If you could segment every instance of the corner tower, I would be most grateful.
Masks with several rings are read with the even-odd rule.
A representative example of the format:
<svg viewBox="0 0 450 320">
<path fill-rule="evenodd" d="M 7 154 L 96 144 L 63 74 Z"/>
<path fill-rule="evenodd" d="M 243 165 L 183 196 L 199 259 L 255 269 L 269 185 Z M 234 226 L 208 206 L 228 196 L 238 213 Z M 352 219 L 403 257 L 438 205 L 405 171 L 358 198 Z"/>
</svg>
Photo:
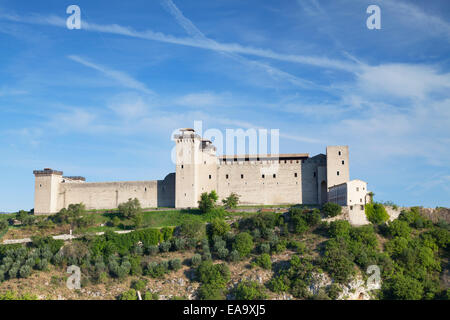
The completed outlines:
<svg viewBox="0 0 450 320">
<path fill-rule="evenodd" d="M 330 187 L 349 181 L 349 151 L 348 146 L 327 146 L 326 150 L 327 166 L 327 171 L 326 169 L 327 177 L 327 192 Z"/>
<path fill-rule="evenodd" d="M 197 202 L 199 195 L 198 193 L 199 173 L 201 162 L 201 156 L 202 138 L 192 129 L 187 128 L 183 129 L 180 129 L 180 134 L 176 134 L 174 137 L 176 142 L 176 168 L 175 201 L 175 207 L 180 208 L 197 207 L 198 203 Z"/>
<path fill-rule="evenodd" d="M 57 212 L 59 189 L 59 185 L 62 180 L 62 176 L 63 172 L 50 169 L 51 168 L 46 168 L 43 170 L 37 170 L 33 171 L 35 178 L 35 193 L 34 214 L 52 214 Z"/>
</svg>

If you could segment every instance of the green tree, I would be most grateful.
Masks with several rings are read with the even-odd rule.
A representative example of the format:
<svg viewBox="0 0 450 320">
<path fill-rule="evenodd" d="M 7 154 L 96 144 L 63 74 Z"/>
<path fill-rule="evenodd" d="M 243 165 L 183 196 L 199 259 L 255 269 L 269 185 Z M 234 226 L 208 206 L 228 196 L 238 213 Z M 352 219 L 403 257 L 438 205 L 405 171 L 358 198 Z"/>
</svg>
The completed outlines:
<svg viewBox="0 0 450 320">
<path fill-rule="evenodd" d="M 206 192 L 202 193 L 201 196 L 200 200 L 198 202 L 199 208 L 202 213 L 209 213 L 214 207 L 215 209 L 216 201 L 218 200 L 218 196 L 215 190 L 212 190 L 209 194 Z"/>
<path fill-rule="evenodd" d="M 367 203 L 365 207 L 365 213 L 367 218 L 371 223 L 376 224 L 380 224 L 385 222 L 389 220 L 389 216 L 385 208 L 382 204 L 378 203 Z"/>
<path fill-rule="evenodd" d="M 208 234 L 211 239 L 215 236 L 219 236 L 221 237 L 225 236 L 226 233 L 230 231 L 231 228 L 229 224 L 223 220 L 218 218 L 215 218 L 208 226 Z"/>
<path fill-rule="evenodd" d="M 236 208 L 239 202 L 239 200 L 240 196 L 237 194 L 233 192 L 226 198 L 222 200 L 222 202 L 226 209 L 232 209 Z"/>
<path fill-rule="evenodd" d="M 269 254 L 265 253 L 263 253 L 255 259 L 255 262 L 256 264 L 264 269 L 268 269 L 269 271 L 272 267 L 272 264 L 271 259 Z"/>
<path fill-rule="evenodd" d="M 334 217 L 340 214 L 341 214 L 342 208 L 341 206 L 335 203 L 332 203 L 328 202 L 323 205 L 322 210 L 326 217 Z"/>
<path fill-rule="evenodd" d="M 248 256 L 252 250 L 254 246 L 253 238 L 250 234 L 246 232 L 242 232 L 237 235 L 236 236 L 232 245 L 233 249 L 238 251 L 241 258 Z"/>
<path fill-rule="evenodd" d="M 265 289 L 262 285 L 257 282 L 253 281 L 243 281 L 238 284 L 238 285 L 234 291 L 235 298 L 238 300 L 260 300 L 267 299 L 267 292 L 266 294 Z"/>
<path fill-rule="evenodd" d="M 142 210 L 139 200 L 136 198 L 132 199 L 130 198 L 127 202 L 119 204 L 118 209 L 119 212 L 122 216 L 123 217 L 127 219 L 132 219 L 143 211 Z"/>
</svg>

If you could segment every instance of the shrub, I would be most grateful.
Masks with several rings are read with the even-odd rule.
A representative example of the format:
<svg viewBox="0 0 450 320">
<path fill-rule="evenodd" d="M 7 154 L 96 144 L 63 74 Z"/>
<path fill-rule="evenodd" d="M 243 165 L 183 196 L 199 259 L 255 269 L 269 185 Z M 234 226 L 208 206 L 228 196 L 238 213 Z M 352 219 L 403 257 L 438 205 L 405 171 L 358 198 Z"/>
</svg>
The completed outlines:
<svg viewBox="0 0 450 320">
<path fill-rule="evenodd" d="M 297 241 L 290 241 L 287 246 L 293 249 L 297 252 L 301 254 L 305 252 L 306 248 L 306 246 L 303 242 Z"/>
<path fill-rule="evenodd" d="M 29 265 L 23 265 L 20 269 L 19 271 L 20 277 L 24 278 L 28 278 L 30 276 L 32 269 Z"/>
<path fill-rule="evenodd" d="M 204 252 L 202 256 L 202 259 L 205 261 L 212 260 L 212 256 L 210 252 Z"/>
<path fill-rule="evenodd" d="M 293 218 L 294 227 L 295 233 L 300 234 L 302 234 L 306 232 L 309 228 L 308 224 L 304 218 L 300 216 L 297 216 Z"/>
<path fill-rule="evenodd" d="M 205 284 L 201 284 L 198 290 L 198 295 L 199 299 L 204 300 L 224 300 L 225 298 L 225 287 L 214 284 L 207 283 Z"/>
<path fill-rule="evenodd" d="M 235 193 L 231 193 L 228 197 L 222 200 L 222 202 L 225 207 L 225 208 L 230 209 L 236 208 L 239 202 L 239 200 L 240 196 Z"/>
<path fill-rule="evenodd" d="M 316 226 L 320 224 L 321 220 L 320 212 L 318 209 L 314 209 L 311 211 L 312 210 L 308 210 L 304 213 L 305 219 L 308 225 L 312 227 L 312 226 Z"/>
<path fill-rule="evenodd" d="M 130 198 L 127 202 L 119 204 L 118 209 L 119 212 L 122 216 L 123 217 L 127 219 L 131 219 L 142 212 L 142 209 L 139 200 L 136 198 L 132 199 Z"/>
<path fill-rule="evenodd" d="M 232 250 L 229 255 L 228 259 L 232 262 L 236 262 L 240 260 L 240 255 L 238 251 L 236 250 Z"/>
<path fill-rule="evenodd" d="M 334 283 L 331 284 L 331 285 L 326 288 L 326 292 L 329 297 L 333 300 L 337 300 L 339 296 L 342 291 L 342 289 L 338 284 Z"/>
<path fill-rule="evenodd" d="M 206 230 L 205 225 L 202 221 L 196 220 L 185 220 L 187 221 L 183 221 L 180 227 L 180 233 L 182 237 L 184 237 L 192 239 L 201 239 L 205 237 Z"/>
<path fill-rule="evenodd" d="M 215 218 L 208 226 L 208 234 L 211 239 L 216 235 L 222 237 L 228 232 L 230 231 L 230 226 L 228 223 L 221 219 Z"/>
<path fill-rule="evenodd" d="M 120 296 L 119 300 L 136 300 L 138 299 L 137 294 L 135 289 L 130 289 L 130 290 L 123 292 Z"/>
<path fill-rule="evenodd" d="M 398 219 L 393 221 L 388 224 L 388 231 L 389 235 L 393 237 L 398 236 L 400 237 L 409 238 L 411 233 L 411 229 L 406 221 L 398 220 Z"/>
<path fill-rule="evenodd" d="M 264 269 L 268 269 L 269 271 L 272 267 L 272 264 L 271 259 L 269 254 L 265 253 L 261 254 L 263 255 L 258 256 L 255 260 L 255 262 L 256 264 Z"/>
<path fill-rule="evenodd" d="M 173 249 L 176 251 L 181 251 L 185 249 L 186 247 L 186 240 L 182 238 L 174 238 L 173 241 Z"/>
<path fill-rule="evenodd" d="M 182 265 L 181 260 L 177 258 L 175 259 L 173 259 L 169 261 L 169 265 L 172 270 L 176 271 L 180 269 Z"/>
<path fill-rule="evenodd" d="M 201 194 L 200 200 L 198 202 L 199 208 L 202 213 L 207 213 L 211 211 L 215 206 L 215 204 L 218 199 L 217 193 L 213 190 L 209 194 L 206 192 Z"/>
<path fill-rule="evenodd" d="M 253 281 L 243 281 L 238 284 L 238 285 L 234 291 L 235 298 L 238 300 L 262 300 L 267 298 L 267 295 L 263 286 L 257 282 Z"/>
<path fill-rule="evenodd" d="M 146 288 L 147 282 L 147 280 L 145 279 L 141 279 L 139 280 L 133 280 L 131 284 L 131 288 L 136 290 L 137 291 L 142 291 Z"/>
<path fill-rule="evenodd" d="M 261 253 L 270 253 L 270 244 L 268 243 L 261 243 L 259 247 L 260 254 Z"/>
<path fill-rule="evenodd" d="M 159 250 L 158 246 L 154 245 L 150 245 L 146 248 L 146 252 L 150 255 L 156 255 L 159 251 Z"/>
<path fill-rule="evenodd" d="M 239 254 L 241 258 L 248 256 L 252 250 L 254 245 L 252 236 L 248 233 L 247 232 L 243 232 L 236 235 L 233 245 L 233 249 L 238 251 Z"/>
<path fill-rule="evenodd" d="M 341 206 L 335 203 L 332 203 L 328 202 L 323 205 L 322 210 L 326 217 L 334 217 L 340 214 L 341 214 L 342 208 Z"/>
<path fill-rule="evenodd" d="M 191 266 L 194 267 L 198 267 L 200 264 L 202 260 L 202 259 L 200 254 L 194 254 L 191 259 Z"/>
<path fill-rule="evenodd" d="M 229 254 L 229 250 L 227 248 L 223 247 L 222 247 L 217 250 L 217 255 L 220 259 L 224 259 L 227 258 L 228 254 Z"/>
<path fill-rule="evenodd" d="M 365 213 L 367 218 L 371 223 L 376 224 L 380 224 L 385 222 L 389 220 L 389 216 L 387 213 L 385 208 L 382 204 L 378 203 L 367 203 L 365 207 Z"/>
<path fill-rule="evenodd" d="M 169 252 L 170 249 L 172 245 L 171 246 L 171 242 L 167 241 L 166 242 L 162 242 L 159 247 L 161 252 Z"/>
</svg>

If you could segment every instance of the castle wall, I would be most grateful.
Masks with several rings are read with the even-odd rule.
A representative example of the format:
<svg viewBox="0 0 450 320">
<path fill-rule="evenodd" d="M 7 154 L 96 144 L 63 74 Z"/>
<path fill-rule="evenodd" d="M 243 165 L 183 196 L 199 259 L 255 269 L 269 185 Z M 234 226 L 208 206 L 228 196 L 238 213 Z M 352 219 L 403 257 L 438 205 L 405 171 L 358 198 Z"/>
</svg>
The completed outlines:
<svg viewBox="0 0 450 320">
<path fill-rule="evenodd" d="M 74 182 L 57 175 L 44 176 L 36 178 L 36 188 L 43 188 L 47 190 L 43 193 L 37 194 L 35 198 L 35 214 L 48 214 L 55 213 L 63 208 L 67 208 L 71 204 L 84 203 L 89 210 L 104 209 L 112 209 L 117 208 L 119 204 L 127 201 L 131 198 L 138 198 L 143 208 L 166 207 L 175 207 L 175 174 L 171 172 L 164 180 L 144 181 L 108 182 L 95 182 L 91 183 L 79 182 Z M 55 196 L 50 198 L 53 193 Z"/>
</svg>

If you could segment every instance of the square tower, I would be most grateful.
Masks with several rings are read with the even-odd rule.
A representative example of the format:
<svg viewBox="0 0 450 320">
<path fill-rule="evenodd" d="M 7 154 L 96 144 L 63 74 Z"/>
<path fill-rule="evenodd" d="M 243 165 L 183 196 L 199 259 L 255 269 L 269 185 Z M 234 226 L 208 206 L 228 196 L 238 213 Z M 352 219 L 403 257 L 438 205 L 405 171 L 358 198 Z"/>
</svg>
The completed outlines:
<svg viewBox="0 0 450 320">
<path fill-rule="evenodd" d="M 328 191 L 330 187 L 349 181 L 349 150 L 348 146 L 327 146 L 326 150 L 327 164 L 327 187 Z"/>
<path fill-rule="evenodd" d="M 202 138 L 192 129 L 187 128 L 183 129 L 180 129 L 180 134 L 176 134 L 174 138 L 176 142 L 176 167 L 175 202 L 175 207 L 180 208 L 197 207 L 199 203 L 197 203 L 199 196 L 198 191 L 199 169 L 201 162 L 201 156 Z"/>
<path fill-rule="evenodd" d="M 33 171 L 35 178 L 35 196 L 34 213 L 39 215 L 40 214 L 53 214 L 58 212 L 58 206 L 59 186 L 62 180 L 63 172 L 50 169 L 51 168 L 46 168 L 43 170 L 37 170 Z"/>
</svg>

